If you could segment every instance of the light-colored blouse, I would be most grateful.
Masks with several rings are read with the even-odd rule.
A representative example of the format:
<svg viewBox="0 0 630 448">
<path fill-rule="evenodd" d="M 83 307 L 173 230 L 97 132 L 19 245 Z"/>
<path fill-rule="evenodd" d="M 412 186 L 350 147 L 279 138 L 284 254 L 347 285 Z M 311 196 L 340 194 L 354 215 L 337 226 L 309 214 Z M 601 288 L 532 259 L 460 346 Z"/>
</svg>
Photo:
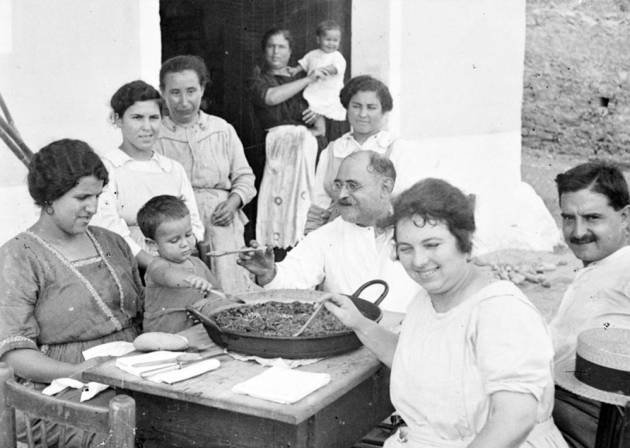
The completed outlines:
<svg viewBox="0 0 630 448">
<path fill-rule="evenodd" d="M 159 195 L 171 195 L 183 198 L 190 212 L 193 232 L 198 241 L 202 241 L 204 237 L 204 228 L 199 214 L 195 197 L 191 185 L 181 164 L 174 160 L 156 153 L 148 160 L 135 160 L 118 148 L 104 154 L 102 159 L 109 173 L 109 181 L 100 197 L 98 210 L 92 221 L 94 225 L 101 226 L 121 235 L 129 245 L 134 256 L 142 249 L 147 250 L 144 238 L 137 227 L 137 213 L 144 204 L 152 198 Z"/>
<path fill-rule="evenodd" d="M 243 146 L 233 127 L 226 121 L 218 117 L 200 112 L 198 121 L 193 126 L 187 127 L 178 126 L 168 117 L 163 117 L 159 140 L 155 148 L 158 152 L 181 163 L 192 185 L 195 190 L 208 189 L 218 189 L 237 194 L 244 205 L 250 202 L 256 194 L 254 183 L 254 175 L 245 157 Z"/>
<path fill-rule="evenodd" d="M 550 336 L 541 315 L 515 285 L 506 281 L 498 281 L 489 285 L 454 308 L 444 313 L 436 312 L 428 295 L 422 291 L 410 305 L 403 324 L 392 367 L 390 392 L 393 405 L 407 423 L 407 448 L 433 447 L 463 448 L 469 445 L 485 424 L 488 416 L 491 393 L 503 391 L 531 394 L 537 400 L 537 424 L 524 446 L 543 447 L 567 446 L 559 432 L 550 420 L 554 394 L 552 371 L 553 350 Z"/>
</svg>

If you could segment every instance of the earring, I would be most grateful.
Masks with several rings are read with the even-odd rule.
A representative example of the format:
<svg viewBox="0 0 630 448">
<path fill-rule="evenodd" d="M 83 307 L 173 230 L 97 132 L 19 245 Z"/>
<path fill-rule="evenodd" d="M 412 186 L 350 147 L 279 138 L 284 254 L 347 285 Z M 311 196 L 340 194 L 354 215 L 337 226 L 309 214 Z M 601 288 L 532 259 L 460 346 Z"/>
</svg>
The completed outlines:
<svg viewBox="0 0 630 448">
<path fill-rule="evenodd" d="M 46 205 L 44 208 L 45 213 L 49 215 L 53 215 L 54 213 L 54 207 L 53 209 L 52 205 Z"/>
</svg>

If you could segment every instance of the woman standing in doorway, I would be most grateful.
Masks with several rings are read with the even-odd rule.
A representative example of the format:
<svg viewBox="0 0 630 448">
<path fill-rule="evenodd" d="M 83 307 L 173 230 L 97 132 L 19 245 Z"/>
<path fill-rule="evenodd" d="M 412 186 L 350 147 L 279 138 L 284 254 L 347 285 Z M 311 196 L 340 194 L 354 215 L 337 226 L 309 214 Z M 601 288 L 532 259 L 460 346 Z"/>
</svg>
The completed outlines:
<svg viewBox="0 0 630 448">
<path fill-rule="evenodd" d="M 241 208 L 253 199 L 256 193 L 254 185 L 254 175 L 245 157 L 242 144 L 233 127 L 223 119 L 200 111 L 202 97 L 209 80 L 207 69 L 202 59 L 191 55 L 180 55 L 165 61 L 160 70 L 160 88 L 169 114 L 162 119 L 160 138 L 157 145 L 158 152 L 181 162 L 192 184 L 202 220 L 206 228 L 205 242 L 214 250 L 232 250 L 240 248 L 244 245 L 243 231 L 247 220 Z M 250 289 L 253 284 L 245 270 L 236 264 L 236 255 L 212 258 L 211 268 L 217 277 L 223 290 L 232 293 Z"/>
<path fill-rule="evenodd" d="M 291 33 L 285 29 L 274 28 L 266 32 L 261 41 L 263 67 L 257 67 L 248 82 L 248 88 L 256 117 L 265 132 L 265 151 L 251 158 L 256 161 L 257 175 L 262 175 L 258 202 L 256 224 L 256 239 L 264 244 L 280 248 L 291 247 L 302 238 L 306 216 L 311 200 L 318 143 L 315 137 L 324 135 L 324 119 L 311 111 L 301 93 L 308 85 L 327 76 L 324 69 L 315 69 L 307 74 L 292 75 L 289 65 L 292 43 Z"/>
</svg>

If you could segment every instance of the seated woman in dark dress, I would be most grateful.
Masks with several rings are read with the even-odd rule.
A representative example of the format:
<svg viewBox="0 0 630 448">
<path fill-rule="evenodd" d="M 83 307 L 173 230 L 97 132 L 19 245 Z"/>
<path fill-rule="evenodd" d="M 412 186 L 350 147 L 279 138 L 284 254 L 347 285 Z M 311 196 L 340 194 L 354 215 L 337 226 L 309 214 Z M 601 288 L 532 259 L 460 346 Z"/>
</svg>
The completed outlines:
<svg viewBox="0 0 630 448">
<path fill-rule="evenodd" d="M 75 140 L 59 140 L 48 145 L 35 154 L 29 167 L 28 180 L 29 192 L 41 210 L 39 219 L 27 230 L 15 236 L 0 248 L 0 360 L 10 364 L 18 378 L 41 388 L 55 378 L 66 377 L 80 378 L 81 372 L 103 359 L 84 360 L 82 352 L 97 345 L 112 341 L 132 341 L 138 333 L 134 325 L 142 305 L 142 288 L 135 260 L 126 242 L 119 236 L 105 229 L 89 226 L 90 219 L 96 212 L 99 194 L 108 181 L 107 171 L 100 159 L 85 142 Z M 93 404 L 106 404 L 115 395 L 111 390 L 92 399 Z M 81 391 L 72 389 L 57 396 L 77 401 Z M 60 435 L 54 428 L 48 428 L 49 443 Z M 71 440 L 69 446 L 75 446 L 74 434 L 67 432 L 65 436 Z M 18 431 L 25 419 L 18 417 Z"/>
</svg>

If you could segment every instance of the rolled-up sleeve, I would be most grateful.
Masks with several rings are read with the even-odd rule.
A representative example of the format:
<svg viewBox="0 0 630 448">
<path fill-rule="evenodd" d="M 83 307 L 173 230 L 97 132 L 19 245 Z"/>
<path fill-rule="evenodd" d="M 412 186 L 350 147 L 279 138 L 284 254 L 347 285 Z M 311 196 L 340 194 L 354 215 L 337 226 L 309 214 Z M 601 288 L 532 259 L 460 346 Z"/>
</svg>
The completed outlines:
<svg viewBox="0 0 630 448">
<path fill-rule="evenodd" d="M 228 124 L 227 126 L 229 151 L 228 152 L 230 156 L 230 172 L 231 192 L 239 196 L 243 206 L 250 202 L 256 194 L 256 190 L 254 186 L 255 177 L 251 168 L 245 156 L 242 143 L 233 127 Z"/>
<path fill-rule="evenodd" d="M 32 256 L 28 256 L 27 251 L 28 243 L 18 239 L 14 239 L 5 244 L 0 250 L 0 358 L 9 351 L 22 348 L 31 349 L 38 349 L 36 341 L 40 332 L 39 327 L 34 315 L 35 304 L 39 293 L 39 289 Z"/>
<path fill-rule="evenodd" d="M 498 296 L 487 300 L 479 306 L 475 336 L 475 352 L 485 389 L 488 394 L 500 391 L 507 391 L 531 394 L 540 402 L 545 389 L 551 381 L 551 366 L 553 358 L 553 350 L 550 336 L 542 317 L 533 306 L 506 296 Z"/>
<path fill-rule="evenodd" d="M 309 289 L 314 288 L 324 280 L 325 276 L 325 255 L 324 250 L 329 246 L 327 245 L 320 228 L 308 235 L 292 250 L 288 254 L 284 260 L 276 264 L 276 275 L 272 281 L 263 287 L 266 289 L 282 289 L 286 288 Z"/>
</svg>

